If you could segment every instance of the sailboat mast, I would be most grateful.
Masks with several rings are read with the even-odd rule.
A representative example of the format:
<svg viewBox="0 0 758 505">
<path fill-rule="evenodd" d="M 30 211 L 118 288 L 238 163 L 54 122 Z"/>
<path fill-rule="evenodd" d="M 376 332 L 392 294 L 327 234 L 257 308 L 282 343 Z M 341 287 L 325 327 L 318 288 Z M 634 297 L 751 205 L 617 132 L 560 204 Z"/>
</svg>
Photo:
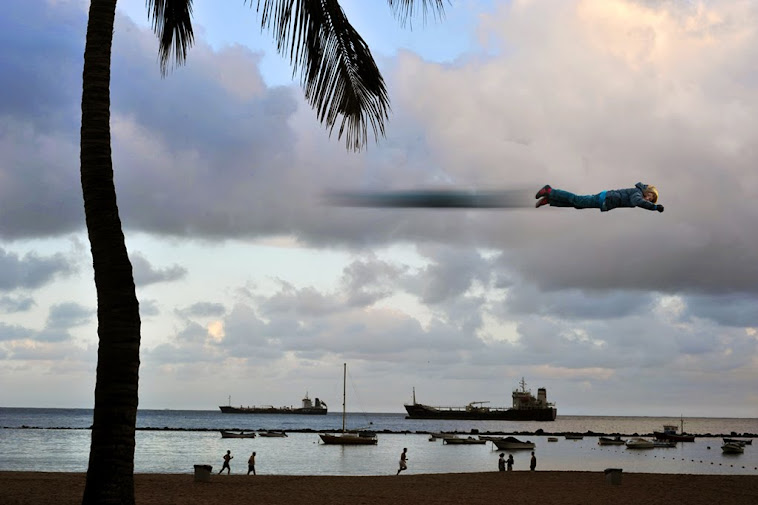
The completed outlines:
<svg viewBox="0 0 758 505">
<path fill-rule="evenodd" d="M 346 363 L 343 363 L 343 402 L 342 425 L 342 433 L 345 433 L 346 406 Z"/>
</svg>

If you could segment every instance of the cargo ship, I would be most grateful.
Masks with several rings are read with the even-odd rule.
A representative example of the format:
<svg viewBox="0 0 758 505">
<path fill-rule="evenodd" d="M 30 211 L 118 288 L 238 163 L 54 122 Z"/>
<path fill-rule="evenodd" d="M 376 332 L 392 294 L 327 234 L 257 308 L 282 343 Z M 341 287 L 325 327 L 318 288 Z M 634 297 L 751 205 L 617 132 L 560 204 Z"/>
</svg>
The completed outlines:
<svg viewBox="0 0 758 505">
<path fill-rule="evenodd" d="M 413 391 L 413 403 L 404 405 L 408 414 L 405 419 L 433 419 L 489 421 L 494 420 L 517 421 L 554 421 L 557 416 L 557 409 L 554 404 L 547 402 L 546 388 L 539 388 L 535 398 L 530 391 L 526 389 L 526 383 L 522 377 L 518 389 L 513 390 L 512 395 L 513 406 L 511 408 L 505 407 L 491 407 L 485 406 L 489 401 L 470 402 L 466 407 L 448 407 L 424 405 L 416 402 L 415 387 Z"/>
<path fill-rule="evenodd" d="M 286 414 L 309 415 L 326 415 L 328 410 L 326 403 L 317 398 L 313 401 L 309 398 L 307 392 L 305 396 L 302 400 L 302 405 L 300 408 L 292 407 L 257 406 L 235 407 L 231 406 L 231 397 L 227 406 L 219 406 L 222 413 L 241 414 Z"/>
</svg>

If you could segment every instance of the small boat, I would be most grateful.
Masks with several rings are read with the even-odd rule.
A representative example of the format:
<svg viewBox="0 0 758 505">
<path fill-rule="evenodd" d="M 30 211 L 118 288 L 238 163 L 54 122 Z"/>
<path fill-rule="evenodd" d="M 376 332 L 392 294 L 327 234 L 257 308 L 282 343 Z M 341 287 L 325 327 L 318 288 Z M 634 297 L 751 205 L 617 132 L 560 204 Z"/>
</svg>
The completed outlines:
<svg viewBox="0 0 758 505">
<path fill-rule="evenodd" d="M 570 440 L 582 440 L 584 436 L 585 435 L 579 434 L 566 434 L 565 437 L 565 439 Z"/>
<path fill-rule="evenodd" d="M 731 438 L 723 438 L 723 442 L 726 444 L 727 443 L 736 443 L 744 446 L 745 445 L 752 445 L 752 439 L 747 440 Z"/>
<path fill-rule="evenodd" d="M 618 436 L 613 438 L 605 437 L 599 437 L 598 441 L 598 445 L 625 445 L 626 441 L 626 440 L 620 438 L 620 436 Z"/>
<path fill-rule="evenodd" d="M 441 439 L 452 438 L 456 437 L 456 435 L 452 433 L 435 432 L 431 433 L 430 432 L 430 437 L 436 439 Z"/>
<path fill-rule="evenodd" d="M 681 442 L 694 442 L 695 436 L 693 435 L 685 434 L 683 430 L 684 422 L 682 417 L 680 423 L 681 428 L 680 432 L 677 431 L 678 427 L 675 425 L 663 425 L 663 432 L 654 431 L 654 435 L 657 440 Z"/>
<path fill-rule="evenodd" d="M 653 442 L 654 448 L 673 448 L 677 446 L 677 442 L 672 440 L 656 440 L 654 441 Z"/>
<path fill-rule="evenodd" d="M 548 437 L 547 441 L 550 442 L 558 442 L 559 439 L 556 437 Z"/>
<path fill-rule="evenodd" d="M 288 436 L 285 432 L 281 431 L 260 431 L 262 432 L 258 432 L 258 436 L 263 437 L 277 437 L 279 438 L 284 437 L 288 437 Z"/>
<path fill-rule="evenodd" d="M 486 444 L 488 440 L 483 440 L 471 437 L 464 438 L 456 437 L 448 437 L 443 439 L 443 445 L 467 445 Z"/>
<path fill-rule="evenodd" d="M 256 438 L 256 432 L 246 432 L 242 431 L 240 432 L 224 430 L 220 430 L 222 438 Z"/>
<path fill-rule="evenodd" d="M 377 445 L 378 441 L 375 431 L 346 431 L 346 362 L 343 366 L 343 398 L 342 429 L 340 434 L 334 434 L 322 433 L 319 436 L 324 444 L 333 445 Z"/>
<path fill-rule="evenodd" d="M 514 437 L 509 436 L 499 440 L 493 441 L 493 443 L 498 449 L 503 450 L 526 450 L 535 448 L 535 443 L 528 441 L 522 441 Z"/>
<path fill-rule="evenodd" d="M 633 438 L 626 441 L 625 445 L 627 449 L 652 449 L 656 447 L 653 441 L 641 438 Z"/>
<path fill-rule="evenodd" d="M 481 435 L 478 437 L 480 441 L 481 440 L 494 442 L 496 440 L 501 440 L 505 437 L 499 436 L 487 436 Z"/>
<path fill-rule="evenodd" d="M 722 452 L 726 454 L 740 454 L 744 453 L 744 445 L 736 443 L 726 443 L 721 446 Z"/>
</svg>

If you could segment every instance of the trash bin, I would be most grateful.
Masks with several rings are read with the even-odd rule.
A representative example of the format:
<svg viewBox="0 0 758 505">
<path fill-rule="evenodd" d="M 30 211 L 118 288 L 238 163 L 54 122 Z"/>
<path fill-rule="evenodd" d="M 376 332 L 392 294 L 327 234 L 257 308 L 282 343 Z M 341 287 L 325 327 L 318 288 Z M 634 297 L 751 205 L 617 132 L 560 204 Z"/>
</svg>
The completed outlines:
<svg viewBox="0 0 758 505">
<path fill-rule="evenodd" d="M 194 482 L 210 482 L 210 480 L 212 469 L 212 465 L 194 465 Z"/>
<path fill-rule="evenodd" d="M 614 485 L 620 485 L 622 478 L 622 468 L 608 468 L 604 470 L 606 481 L 607 482 Z"/>
</svg>

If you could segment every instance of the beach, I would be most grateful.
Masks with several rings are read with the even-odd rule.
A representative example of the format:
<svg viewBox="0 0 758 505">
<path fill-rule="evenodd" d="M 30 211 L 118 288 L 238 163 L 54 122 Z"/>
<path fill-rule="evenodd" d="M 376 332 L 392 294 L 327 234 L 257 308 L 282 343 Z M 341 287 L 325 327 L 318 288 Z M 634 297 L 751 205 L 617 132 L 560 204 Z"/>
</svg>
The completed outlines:
<svg viewBox="0 0 758 505">
<path fill-rule="evenodd" d="M 409 504 L 474 504 L 515 503 L 521 505 L 604 505 L 608 504 L 621 505 L 683 504 L 694 505 L 753 505 L 758 503 L 758 476 L 696 475 L 621 473 L 621 483 L 617 485 L 608 482 L 603 472 L 543 472 L 515 471 L 454 474 L 412 474 L 376 476 L 280 476 L 212 475 L 210 482 L 195 482 L 193 474 L 135 474 L 135 492 L 137 505 L 219 505 L 233 503 L 254 503 L 258 505 L 378 505 L 402 503 Z M 72 505 L 81 503 L 85 480 L 82 473 L 0 472 L 0 502 L 4 505 Z"/>
</svg>

